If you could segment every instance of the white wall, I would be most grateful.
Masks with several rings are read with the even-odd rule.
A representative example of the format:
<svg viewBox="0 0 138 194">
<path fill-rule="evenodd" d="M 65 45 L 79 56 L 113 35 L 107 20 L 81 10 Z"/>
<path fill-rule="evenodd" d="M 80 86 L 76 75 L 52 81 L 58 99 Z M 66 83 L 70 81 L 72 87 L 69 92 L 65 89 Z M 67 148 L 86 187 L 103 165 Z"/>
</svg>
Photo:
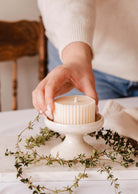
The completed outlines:
<svg viewBox="0 0 138 194">
<path fill-rule="evenodd" d="M 31 95 L 33 88 L 37 85 L 38 81 L 38 58 L 37 56 L 35 57 L 25 57 L 19 60 L 18 61 L 18 109 L 23 109 L 32 108 L 32 102 Z M 38 8 L 37 4 L 37 0 L 0 0 L 0 20 L 14 21 L 22 19 L 34 20 L 38 20 L 40 14 Z M 0 65 L 0 71 L 1 91 L 2 111 L 6 111 L 11 110 L 12 104 L 12 62 L 1 62 Z"/>
</svg>

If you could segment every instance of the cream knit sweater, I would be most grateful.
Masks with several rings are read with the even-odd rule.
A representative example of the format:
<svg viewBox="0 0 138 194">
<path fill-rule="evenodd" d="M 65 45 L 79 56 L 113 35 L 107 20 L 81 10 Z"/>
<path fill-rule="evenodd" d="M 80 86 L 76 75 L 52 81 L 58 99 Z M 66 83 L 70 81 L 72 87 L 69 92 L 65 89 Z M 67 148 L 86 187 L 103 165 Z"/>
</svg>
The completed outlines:
<svg viewBox="0 0 138 194">
<path fill-rule="evenodd" d="M 62 56 L 62 50 L 70 43 L 76 41 L 81 41 L 86 43 L 92 48 L 94 53 L 93 68 L 112 75 L 118 76 L 118 77 L 133 81 L 138 81 L 138 14 L 138 0 L 38 0 L 39 7 L 41 12 L 46 30 L 46 33 L 48 37 L 59 51 L 60 56 Z"/>
</svg>

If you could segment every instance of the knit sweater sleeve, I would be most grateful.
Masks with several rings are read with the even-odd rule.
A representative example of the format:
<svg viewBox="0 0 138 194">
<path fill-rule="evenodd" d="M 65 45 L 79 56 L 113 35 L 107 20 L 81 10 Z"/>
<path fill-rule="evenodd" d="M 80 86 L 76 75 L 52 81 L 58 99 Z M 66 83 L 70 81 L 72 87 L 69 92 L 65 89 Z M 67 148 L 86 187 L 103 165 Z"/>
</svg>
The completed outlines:
<svg viewBox="0 0 138 194">
<path fill-rule="evenodd" d="M 39 9 L 40 9 L 44 24 L 46 31 L 46 35 L 55 46 L 58 50 L 61 58 L 62 51 L 66 46 L 72 42 L 80 41 L 85 43 L 92 47 L 92 42 L 95 24 L 95 20 L 96 10 L 95 0 L 38 0 Z"/>
</svg>

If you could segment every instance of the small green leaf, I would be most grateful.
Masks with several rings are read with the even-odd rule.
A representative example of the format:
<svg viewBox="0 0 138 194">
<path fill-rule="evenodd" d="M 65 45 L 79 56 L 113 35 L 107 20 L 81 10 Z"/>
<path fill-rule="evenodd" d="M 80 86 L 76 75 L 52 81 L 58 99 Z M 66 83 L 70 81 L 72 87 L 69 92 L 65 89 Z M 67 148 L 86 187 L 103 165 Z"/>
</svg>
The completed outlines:
<svg viewBox="0 0 138 194">
<path fill-rule="evenodd" d="M 115 186 L 116 190 L 117 189 L 119 188 L 119 184 L 116 183 Z"/>
</svg>

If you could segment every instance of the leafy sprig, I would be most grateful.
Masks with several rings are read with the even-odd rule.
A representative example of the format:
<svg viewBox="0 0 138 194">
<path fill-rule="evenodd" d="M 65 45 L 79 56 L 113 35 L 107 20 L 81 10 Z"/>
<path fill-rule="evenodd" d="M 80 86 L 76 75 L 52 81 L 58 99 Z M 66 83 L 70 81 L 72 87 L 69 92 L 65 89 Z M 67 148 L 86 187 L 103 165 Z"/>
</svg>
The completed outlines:
<svg viewBox="0 0 138 194">
<path fill-rule="evenodd" d="M 102 151 L 94 150 L 93 151 L 90 158 L 86 158 L 85 154 L 80 154 L 72 160 L 65 160 L 59 157 L 58 152 L 55 158 L 50 155 L 41 155 L 36 151 L 35 147 L 40 147 L 41 145 L 45 145 L 47 141 L 54 137 L 59 138 L 63 141 L 65 137 L 47 128 L 40 128 L 39 134 L 35 136 L 31 136 L 26 139 L 25 146 L 26 150 L 27 151 L 23 152 L 20 147 L 20 143 L 22 142 L 22 135 L 25 131 L 29 130 L 33 130 L 34 126 L 39 123 L 40 119 L 40 114 L 34 120 L 29 122 L 28 126 L 19 133 L 17 140 L 15 153 L 6 149 L 5 156 L 13 155 L 15 158 L 15 163 L 14 165 L 17 171 L 17 178 L 19 178 L 21 182 L 26 184 L 30 190 L 32 190 L 33 194 L 43 194 L 47 192 L 56 193 L 60 193 L 64 192 L 73 193 L 73 190 L 79 186 L 79 181 L 85 178 L 88 178 L 86 171 L 88 168 L 99 167 L 98 172 L 103 173 L 103 172 L 107 173 L 107 178 L 114 187 L 116 193 L 120 194 L 119 190 L 118 178 L 114 177 L 111 166 L 106 166 L 103 161 L 103 157 L 110 161 L 120 163 L 121 166 L 128 167 L 135 163 L 138 168 L 138 163 L 134 159 L 138 154 L 138 144 L 132 140 L 130 140 L 124 137 L 120 137 L 119 134 L 108 129 L 103 128 L 96 132 L 91 133 L 89 134 L 93 139 L 94 137 L 98 140 L 103 139 L 108 146 L 113 149 L 109 151 L 105 150 Z M 48 167 L 54 164 L 57 164 L 64 167 L 65 166 L 72 167 L 75 165 L 80 164 L 84 167 L 83 172 L 79 173 L 76 177 L 71 186 L 66 186 L 62 189 L 52 189 L 45 187 L 47 186 L 34 185 L 31 177 L 27 178 L 23 176 L 23 168 L 31 165 L 36 164 L 42 160 L 47 162 L 45 163 Z M 118 156 L 122 156 L 122 161 L 118 160 Z"/>
</svg>

